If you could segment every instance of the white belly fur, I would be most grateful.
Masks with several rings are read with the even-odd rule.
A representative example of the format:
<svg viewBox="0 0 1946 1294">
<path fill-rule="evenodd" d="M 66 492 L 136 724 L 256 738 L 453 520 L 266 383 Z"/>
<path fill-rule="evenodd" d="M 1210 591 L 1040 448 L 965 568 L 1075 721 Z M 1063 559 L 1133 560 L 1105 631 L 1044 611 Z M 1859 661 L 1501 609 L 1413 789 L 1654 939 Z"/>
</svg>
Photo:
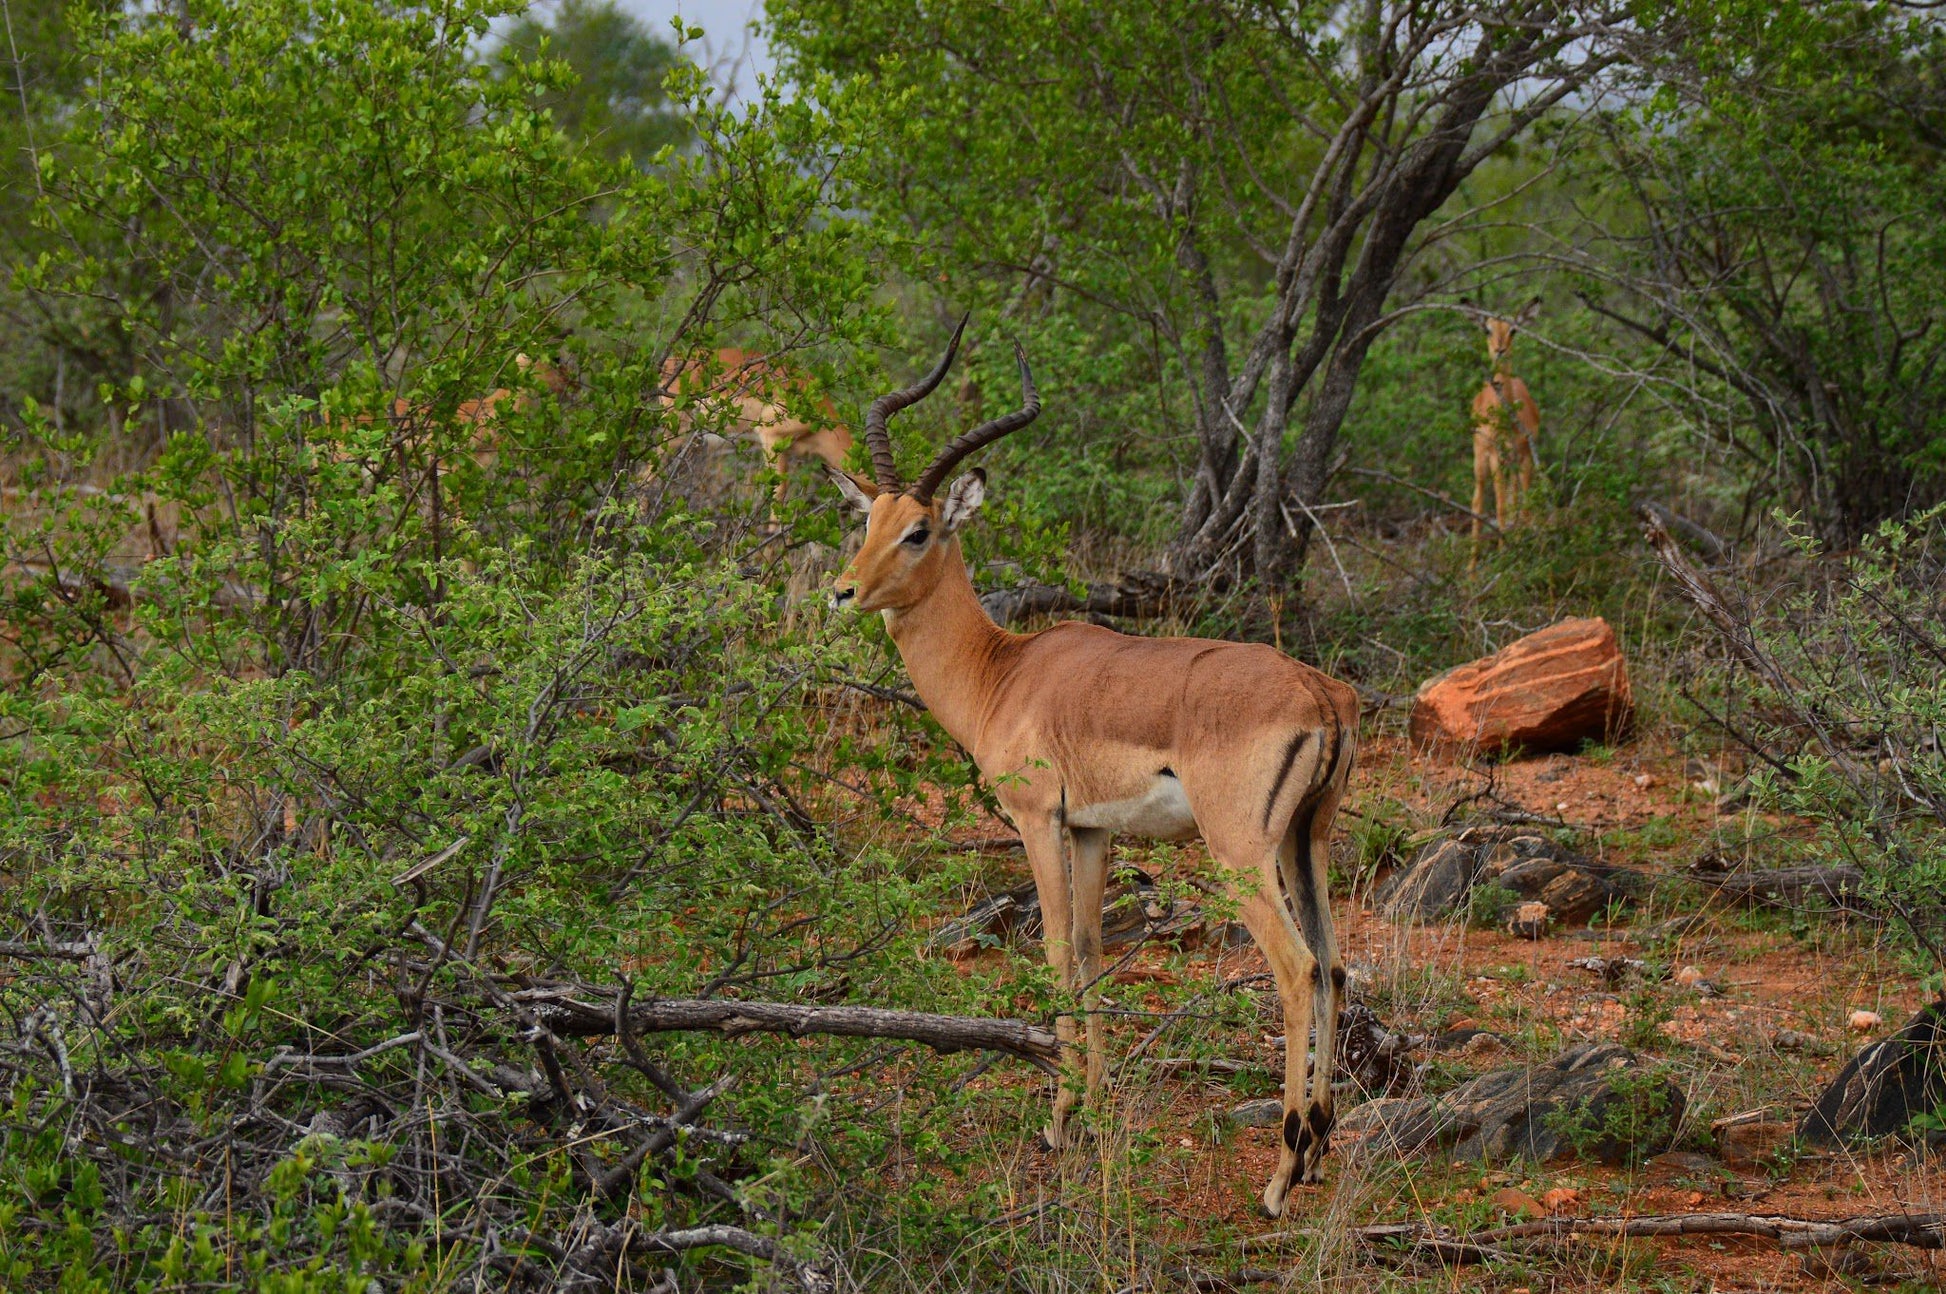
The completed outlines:
<svg viewBox="0 0 1946 1294">
<path fill-rule="evenodd" d="M 1172 776 L 1159 776 L 1143 795 L 1126 799 L 1068 808 L 1066 822 L 1073 827 L 1106 830 L 1162 840 L 1181 840 L 1196 836 L 1198 828 L 1180 781 Z"/>
</svg>

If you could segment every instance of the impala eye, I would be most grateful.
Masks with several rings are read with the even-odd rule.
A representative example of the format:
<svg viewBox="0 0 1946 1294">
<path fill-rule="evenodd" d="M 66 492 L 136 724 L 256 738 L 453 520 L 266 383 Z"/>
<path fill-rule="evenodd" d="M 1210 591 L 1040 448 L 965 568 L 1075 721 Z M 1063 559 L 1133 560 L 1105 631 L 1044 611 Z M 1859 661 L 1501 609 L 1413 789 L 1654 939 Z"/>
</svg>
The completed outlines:
<svg viewBox="0 0 1946 1294">
<path fill-rule="evenodd" d="M 901 543 L 917 548 L 924 545 L 929 538 L 930 533 L 927 527 L 921 526 L 911 531 L 902 538 Z"/>
</svg>

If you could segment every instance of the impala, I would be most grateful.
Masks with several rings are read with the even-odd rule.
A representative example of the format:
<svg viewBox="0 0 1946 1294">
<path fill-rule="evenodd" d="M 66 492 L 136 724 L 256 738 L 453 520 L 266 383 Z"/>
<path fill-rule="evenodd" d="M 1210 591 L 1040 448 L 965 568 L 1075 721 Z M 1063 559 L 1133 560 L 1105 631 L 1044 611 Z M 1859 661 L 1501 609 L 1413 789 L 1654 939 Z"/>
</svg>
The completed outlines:
<svg viewBox="0 0 1946 1294">
<path fill-rule="evenodd" d="M 1480 323 L 1486 334 L 1492 375 L 1473 399 L 1471 410 L 1474 423 L 1474 479 L 1472 539 L 1476 552 L 1479 544 L 1487 481 L 1491 480 L 1494 496 L 1496 525 L 1503 533 L 1520 513 L 1536 467 L 1534 447 L 1539 425 L 1539 411 L 1524 381 L 1513 374 L 1510 354 L 1513 337 L 1538 314 L 1541 302 L 1535 297 L 1512 319 L 1482 314 Z M 1507 478 L 1507 458 L 1513 458 L 1517 474 L 1511 483 Z"/>
<path fill-rule="evenodd" d="M 1087 1020 L 1084 1076 L 1090 1097 L 1102 1087 L 1104 1032 L 1099 1012 L 1102 908 L 1111 837 L 1119 832 L 1164 841 L 1203 836 L 1273 974 L 1287 1025 L 1280 1161 L 1261 1198 L 1267 1214 L 1280 1215 L 1293 1182 L 1318 1182 L 1333 1118 L 1331 1083 L 1343 966 L 1335 943 L 1327 885 L 1328 839 L 1352 766 L 1358 707 L 1354 690 L 1266 645 L 1183 638 L 1143 639 L 1072 621 L 1030 635 L 1005 632 L 985 615 L 969 580 L 958 537 L 984 500 L 986 473 L 975 467 L 936 497 L 948 475 L 965 457 L 1034 420 L 1041 407 L 1024 352 L 1016 345 L 1024 407 L 954 438 L 910 487 L 899 482 L 887 429 L 889 416 L 929 395 L 948 371 L 961 339 L 957 330 L 941 361 L 920 383 L 875 400 L 864 423 L 874 478 L 830 470 L 835 486 L 868 521 L 863 545 L 834 585 L 833 604 L 880 613 L 920 696 L 947 732 L 972 755 L 1024 842 L 1043 912 L 1046 957 Z M 1055 1095 L 1049 1145 L 1064 1146 L 1080 1083 L 1066 1081 Z M 1073 1016 L 1063 1015 L 1056 1024 L 1071 1059 L 1079 1036 Z"/>
<path fill-rule="evenodd" d="M 671 356 L 662 370 L 662 399 L 666 405 L 685 404 L 685 423 L 725 423 L 757 440 L 769 468 L 779 473 L 772 505 L 782 503 L 786 489 L 785 472 L 791 458 L 817 457 L 830 468 L 840 468 L 854 441 L 849 429 L 836 421 L 836 410 L 828 399 L 816 393 L 805 375 L 759 353 L 729 348 L 685 358 Z"/>
<path fill-rule="evenodd" d="M 450 425 L 470 434 L 465 451 L 480 467 L 490 469 L 496 465 L 499 453 L 498 424 L 503 413 L 523 414 L 535 407 L 538 386 L 559 399 L 570 395 L 574 382 L 560 363 L 546 358 L 536 360 L 523 353 L 513 356 L 515 367 L 528 383 L 517 391 L 500 386 L 482 397 L 461 400 L 454 408 Z M 438 425 L 431 406 L 399 397 L 392 401 L 388 422 L 407 443 L 429 434 Z M 383 415 L 357 414 L 343 421 L 339 427 L 369 426 Z M 334 460 L 347 461 L 351 455 L 341 446 L 333 446 L 327 451 Z M 443 477 L 454 464 L 443 459 L 436 466 Z"/>
</svg>

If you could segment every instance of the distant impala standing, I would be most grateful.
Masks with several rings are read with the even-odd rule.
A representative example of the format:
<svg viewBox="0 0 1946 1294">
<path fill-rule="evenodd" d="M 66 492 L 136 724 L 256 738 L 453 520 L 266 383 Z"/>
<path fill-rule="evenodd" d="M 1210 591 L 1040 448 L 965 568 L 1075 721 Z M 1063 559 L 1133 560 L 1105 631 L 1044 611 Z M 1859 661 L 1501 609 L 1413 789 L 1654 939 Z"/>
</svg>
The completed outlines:
<svg viewBox="0 0 1946 1294">
<path fill-rule="evenodd" d="M 1496 524 L 1503 533 L 1519 517 L 1532 484 L 1540 413 L 1525 383 L 1513 374 L 1510 353 L 1513 337 L 1538 314 L 1541 302 L 1535 297 L 1511 319 L 1483 314 L 1481 318 L 1492 368 L 1491 376 L 1474 398 L 1471 409 L 1474 425 L 1474 479 L 1472 540 L 1476 553 L 1479 544 L 1487 480 L 1492 479 Z M 1507 459 L 1511 456 L 1518 470 L 1512 483 L 1507 478 Z"/>
<path fill-rule="evenodd" d="M 1205 838 L 1274 977 L 1287 1024 L 1281 1159 L 1261 1198 L 1267 1214 L 1280 1215 L 1293 1181 L 1318 1182 L 1333 1120 L 1331 1082 L 1344 969 L 1336 946 L 1327 886 L 1329 832 L 1351 771 L 1359 704 L 1353 689 L 1265 645 L 1195 639 L 1134 637 L 1073 621 L 1025 636 L 1002 631 L 984 613 L 970 583 L 957 536 L 984 500 L 985 472 L 975 468 L 934 499 L 950 471 L 969 454 L 1032 421 L 1041 408 L 1024 353 L 1017 348 L 1024 407 L 955 438 L 909 488 L 899 482 L 887 430 L 887 418 L 929 394 L 943 378 L 960 344 L 958 330 L 938 366 L 918 384 L 874 401 L 864 425 L 876 480 L 830 473 L 848 502 L 869 519 L 863 546 L 834 585 L 833 604 L 881 613 L 919 694 L 946 731 L 972 755 L 1022 837 L 1043 910 L 1046 956 L 1064 985 L 1077 994 L 1087 1021 L 1086 1090 L 1102 1087 L 1104 1033 L 1099 1014 L 1102 910 L 1111 835 L 1118 832 L 1157 839 Z M 1075 1084 L 1063 1083 L 1055 1098 L 1049 1143 L 1066 1145 Z M 1056 1027 L 1070 1049 L 1078 1038 L 1074 1018 L 1063 1015 Z"/>
<path fill-rule="evenodd" d="M 836 411 L 829 399 L 817 394 L 804 374 L 757 352 L 728 348 L 684 358 L 671 356 L 662 367 L 662 401 L 674 406 L 680 397 L 689 404 L 684 421 L 722 422 L 757 439 L 767 467 L 781 474 L 773 493 L 773 514 L 786 495 L 785 472 L 792 458 L 816 457 L 832 468 L 840 468 L 853 443 L 851 431 L 836 420 Z"/>
</svg>

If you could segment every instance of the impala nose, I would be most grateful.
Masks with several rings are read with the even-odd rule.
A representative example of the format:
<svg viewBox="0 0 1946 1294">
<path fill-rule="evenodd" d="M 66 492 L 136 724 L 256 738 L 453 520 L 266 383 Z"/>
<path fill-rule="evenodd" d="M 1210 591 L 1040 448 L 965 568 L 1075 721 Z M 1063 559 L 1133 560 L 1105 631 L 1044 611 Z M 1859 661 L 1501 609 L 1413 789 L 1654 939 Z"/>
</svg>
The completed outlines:
<svg viewBox="0 0 1946 1294">
<path fill-rule="evenodd" d="M 841 581 L 833 586 L 829 600 L 831 608 L 835 610 L 845 609 L 855 602 L 857 590 L 855 584 L 848 581 Z"/>
</svg>

